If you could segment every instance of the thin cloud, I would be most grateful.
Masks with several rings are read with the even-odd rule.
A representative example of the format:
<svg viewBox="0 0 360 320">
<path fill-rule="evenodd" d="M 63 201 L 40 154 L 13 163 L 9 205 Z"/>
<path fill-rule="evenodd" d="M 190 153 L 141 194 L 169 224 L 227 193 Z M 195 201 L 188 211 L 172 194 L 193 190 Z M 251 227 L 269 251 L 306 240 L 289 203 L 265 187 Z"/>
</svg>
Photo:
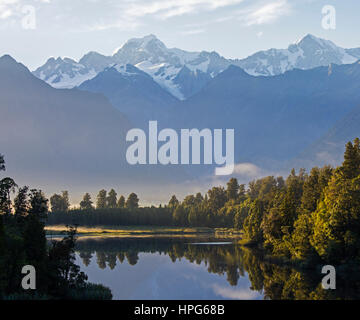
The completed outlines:
<svg viewBox="0 0 360 320">
<path fill-rule="evenodd" d="M 261 296 L 261 294 L 257 292 L 239 288 L 240 289 L 225 288 L 218 285 L 213 285 L 213 289 L 216 295 L 220 296 L 223 298 L 228 299 L 247 300 L 251 300 L 262 297 Z"/>
<path fill-rule="evenodd" d="M 134 30 L 140 26 L 142 24 L 135 21 L 130 21 L 122 20 L 122 21 L 111 23 L 96 23 L 90 26 L 83 29 L 77 30 L 80 31 L 101 31 L 109 29 L 115 29 L 126 31 L 130 30 Z"/>
<path fill-rule="evenodd" d="M 18 0 L 0 0 L 0 19 L 6 19 L 10 17 L 14 14 L 14 8 L 13 6 L 18 3 Z"/>
<path fill-rule="evenodd" d="M 240 15 L 239 20 L 243 21 L 246 26 L 259 25 L 267 24 L 272 23 L 278 20 L 278 19 L 291 13 L 291 7 L 287 0 L 278 0 L 280 1 L 275 1 L 264 5 L 243 10 L 238 12 Z"/>
<path fill-rule="evenodd" d="M 206 30 L 204 29 L 196 29 L 192 30 L 184 31 L 180 32 L 181 35 L 193 35 L 200 34 L 206 32 Z"/>
<path fill-rule="evenodd" d="M 238 4 L 245 0 L 168 0 L 146 1 L 141 0 L 134 3 L 126 8 L 125 13 L 128 17 L 139 18 L 150 15 L 154 15 L 159 18 L 163 19 L 167 19 L 172 17 L 184 15 L 185 14 L 196 13 L 200 11 L 211 11 L 220 8 Z"/>
<path fill-rule="evenodd" d="M 238 163 L 240 164 L 236 164 L 234 169 L 234 173 L 239 175 L 246 176 L 252 178 L 258 177 L 262 173 L 260 168 L 255 165 L 251 163 Z"/>
</svg>

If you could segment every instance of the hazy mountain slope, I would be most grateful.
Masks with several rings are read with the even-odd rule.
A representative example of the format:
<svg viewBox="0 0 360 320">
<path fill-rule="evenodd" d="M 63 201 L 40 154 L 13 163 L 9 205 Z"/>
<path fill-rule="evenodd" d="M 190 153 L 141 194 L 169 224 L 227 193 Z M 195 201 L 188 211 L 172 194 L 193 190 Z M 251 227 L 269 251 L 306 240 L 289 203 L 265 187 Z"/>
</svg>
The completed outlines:
<svg viewBox="0 0 360 320">
<path fill-rule="evenodd" d="M 138 191 L 147 188 L 151 183 L 152 189 L 148 194 L 156 191 L 156 186 L 163 188 L 164 182 L 169 183 L 182 177 L 186 180 L 186 175 L 177 168 L 172 168 L 160 166 L 131 166 L 126 161 L 126 149 L 128 145 L 125 139 L 126 133 L 133 126 L 122 113 L 115 109 L 104 96 L 76 89 L 55 89 L 32 75 L 25 66 L 18 63 L 9 56 L 2 56 L 0 60 L 0 152 L 5 155 L 9 175 L 14 177 L 19 184 L 29 183 L 33 186 L 41 187 L 50 192 L 67 187 L 74 192 L 98 191 L 103 186 L 120 188 L 121 185 L 124 189 L 135 187 Z"/>
<path fill-rule="evenodd" d="M 217 128 L 235 128 L 237 161 L 246 161 L 269 167 L 278 165 L 283 161 L 293 157 L 321 136 L 342 117 L 360 102 L 360 65 L 356 63 L 352 65 L 334 66 L 329 68 L 321 67 L 307 71 L 297 70 L 289 71 L 282 75 L 271 77 L 252 77 L 236 66 L 232 66 L 213 80 L 198 94 L 184 102 L 182 107 L 183 113 L 181 123 L 182 127 Z"/>
<path fill-rule="evenodd" d="M 15 168 L 29 172 L 43 170 L 48 173 L 58 174 L 64 170 L 77 174 L 79 170 L 85 173 L 97 171 L 102 171 L 101 166 L 102 161 L 112 163 L 113 168 L 116 162 L 120 163 L 125 145 L 125 134 L 131 126 L 123 114 L 113 108 L 103 96 L 76 90 L 56 90 L 33 76 L 23 65 L 19 64 L 9 56 L 3 56 L 0 60 L 0 103 L 1 123 L 0 128 L 1 152 L 5 153 L 9 163 Z M 103 143 L 107 141 L 117 143 L 116 153 L 111 143 Z"/>
<path fill-rule="evenodd" d="M 301 167 L 322 166 L 328 164 L 335 166 L 343 161 L 343 155 L 345 148 L 345 144 L 349 141 L 353 141 L 355 138 L 360 137 L 360 100 L 358 100 L 356 106 L 340 120 L 319 139 L 313 143 L 295 158 L 289 162 L 288 167 Z M 349 65 L 348 69 L 348 73 L 354 76 L 360 76 L 360 66 L 351 69 Z M 352 94 L 349 88 L 348 95 Z"/>
<path fill-rule="evenodd" d="M 111 102 L 116 107 L 122 112 L 127 115 L 134 124 L 148 126 L 148 120 L 166 121 L 172 112 L 177 101 L 173 96 L 163 89 L 146 73 L 131 65 L 126 65 L 116 65 L 101 72 L 94 78 L 85 82 L 79 87 L 80 89 L 104 94 Z"/>
</svg>

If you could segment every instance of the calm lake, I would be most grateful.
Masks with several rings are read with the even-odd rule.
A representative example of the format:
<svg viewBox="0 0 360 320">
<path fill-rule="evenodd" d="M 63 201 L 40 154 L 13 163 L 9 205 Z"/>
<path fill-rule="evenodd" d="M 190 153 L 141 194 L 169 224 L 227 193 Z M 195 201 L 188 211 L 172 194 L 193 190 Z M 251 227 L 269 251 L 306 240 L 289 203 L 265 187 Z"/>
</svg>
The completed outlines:
<svg viewBox="0 0 360 320">
<path fill-rule="evenodd" d="M 205 237 L 171 238 L 163 237 L 133 238 L 99 237 L 93 238 L 79 238 L 77 243 L 76 262 L 88 276 L 90 282 L 100 283 L 110 288 L 113 294 L 113 299 L 125 300 L 130 299 L 198 299 L 202 300 L 235 299 L 257 300 L 262 299 L 331 299 L 339 298 L 348 299 L 359 298 L 359 286 L 349 288 L 348 284 L 338 284 L 338 290 L 323 290 L 321 285 L 322 273 L 314 271 L 305 273 L 286 267 L 266 263 L 254 252 L 226 240 L 212 239 Z"/>
</svg>

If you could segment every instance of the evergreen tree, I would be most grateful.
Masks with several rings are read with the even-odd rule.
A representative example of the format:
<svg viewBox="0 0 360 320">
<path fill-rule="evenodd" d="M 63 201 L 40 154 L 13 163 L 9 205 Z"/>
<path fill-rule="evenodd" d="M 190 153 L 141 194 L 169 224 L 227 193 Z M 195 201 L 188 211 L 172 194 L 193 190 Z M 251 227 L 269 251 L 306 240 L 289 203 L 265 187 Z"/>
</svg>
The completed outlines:
<svg viewBox="0 0 360 320">
<path fill-rule="evenodd" d="M 125 201 L 126 203 L 125 198 L 122 194 L 119 198 L 117 205 L 118 208 L 125 208 Z"/>
<path fill-rule="evenodd" d="M 89 210 L 93 209 L 93 203 L 91 199 L 91 195 L 88 193 L 87 193 L 83 196 L 83 200 L 80 202 L 80 206 L 81 210 Z"/>
<path fill-rule="evenodd" d="M 227 184 L 227 188 L 226 192 L 227 196 L 227 200 L 236 200 L 238 196 L 239 188 L 240 188 L 238 182 L 236 178 L 231 178 Z"/>
<path fill-rule="evenodd" d="M 28 192 L 29 188 L 25 186 L 25 187 L 20 188 L 17 195 L 14 200 L 14 207 L 15 215 L 19 217 L 23 217 L 26 216 L 27 213 L 29 208 L 28 199 Z"/>
<path fill-rule="evenodd" d="M 244 201 L 238 206 L 234 219 L 234 228 L 238 230 L 242 230 L 244 226 L 244 222 L 249 213 L 249 212 L 251 201 L 252 200 L 248 199 Z"/>
<path fill-rule="evenodd" d="M 312 215 L 305 213 L 301 213 L 294 224 L 294 231 L 291 237 L 291 254 L 293 258 L 301 260 L 306 260 L 311 261 L 316 258 L 316 253 L 310 242 L 310 240 L 313 235 L 313 226 Z"/>
<path fill-rule="evenodd" d="M 328 166 L 324 166 L 326 167 L 320 169 L 316 167 L 312 169 L 309 176 L 305 180 L 303 188 L 303 193 L 301 201 L 301 213 L 311 213 L 315 211 L 317 207 L 318 202 L 322 199 L 323 191 L 327 185 L 332 175 L 332 169 Z"/>
<path fill-rule="evenodd" d="M 173 216 L 174 224 L 178 226 L 187 226 L 188 222 L 188 219 L 187 212 L 183 206 L 184 205 L 178 205 L 175 210 L 173 214 Z"/>
<path fill-rule="evenodd" d="M 62 212 L 63 210 L 63 201 L 62 196 L 58 194 L 55 194 L 50 197 L 51 212 Z"/>
<path fill-rule="evenodd" d="M 175 209 L 179 204 L 179 202 L 176 196 L 174 195 L 173 195 L 170 200 L 168 204 L 168 207 L 171 209 Z"/>
<path fill-rule="evenodd" d="M 262 219 L 263 221 L 264 211 L 264 206 L 263 202 L 259 200 L 255 200 L 250 206 L 249 213 L 244 222 L 244 238 L 250 242 L 258 243 L 262 243 L 263 239 L 263 231 L 261 227 Z"/>
<path fill-rule="evenodd" d="M 0 171 L 5 171 L 5 163 L 4 156 L 0 154 Z"/>
<path fill-rule="evenodd" d="M 246 199 L 246 191 L 245 186 L 246 185 L 243 184 L 239 185 L 238 198 L 238 202 L 241 203 L 245 201 Z"/>
<path fill-rule="evenodd" d="M 313 215 L 313 234 L 311 238 L 311 243 L 320 257 L 326 261 L 335 263 L 342 260 L 347 261 L 356 261 L 360 255 L 360 175 L 356 177 L 352 178 L 350 173 L 344 174 L 346 171 L 344 164 L 340 169 L 336 171 L 324 192 L 324 198 L 319 204 Z"/>
<path fill-rule="evenodd" d="M 128 197 L 127 201 L 126 202 L 126 208 L 132 209 L 137 208 L 138 208 L 139 204 L 139 200 L 136 194 L 135 193 L 131 193 Z"/>
<path fill-rule="evenodd" d="M 15 189 L 17 186 L 14 180 L 8 177 L 1 180 L 0 181 L 0 214 L 10 215 L 12 213 L 12 209 L 11 198 L 10 199 L 11 193 L 15 193 Z"/>
<path fill-rule="evenodd" d="M 102 209 L 106 208 L 107 204 L 107 191 L 103 189 L 101 190 L 100 190 L 97 196 L 96 207 L 98 209 Z"/>
<path fill-rule="evenodd" d="M 188 208 L 189 209 L 197 204 L 197 203 L 196 199 L 194 195 L 187 195 L 184 199 L 182 203 L 184 207 L 184 208 Z"/>
<path fill-rule="evenodd" d="M 195 227 L 199 225 L 200 224 L 198 212 L 198 208 L 196 207 L 192 207 L 190 210 L 188 215 L 188 219 L 189 225 Z M 178 218 L 177 216 L 176 219 Z M 175 219 L 175 216 L 174 217 Z"/>
<path fill-rule="evenodd" d="M 357 177 L 360 173 L 360 142 L 359 138 L 358 138 L 354 140 L 354 145 L 350 142 L 348 142 L 346 146 L 346 150 L 344 156 L 344 161 L 340 169 L 340 171 L 345 179 L 349 179 Z"/>
<path fill-rule="evenodd" d="M 222 187 L 213 187 L 212 189 L 208 191 L 208 202 L 207 200 L 208 209 L 214 214 L 218 212 L 225 204 L 227 200 L 226 190 Z"/>
<path fill-rule="evenodd" d="M 196 204 L 201 204 L 204 200 L 204 199 L 201 193 L 199 191 L 195 196 L 195 200 Z"/>
<path fill-rule="evenodd" d="M 117 194 L 114 189 L 111 189 L 108 194 L 107 201 L 107 207 L 110 208 L 116 208 L 117 206 Z"/>
<path fill-rule="evenodd" d="M 64 209 L 62 210 L 66 212 L 69 210 L 70 206 L 69 195 L 68 191 L 62 191 L 62 196 Z"/>
<path fill-rule="evenodd" d="M 68 191 L 62 191 L 62 195 L 56 194 L 50 197 L 51 212 L 66 212 L 68 211 L 70 206 L 69 199 Z"/>
</svg>

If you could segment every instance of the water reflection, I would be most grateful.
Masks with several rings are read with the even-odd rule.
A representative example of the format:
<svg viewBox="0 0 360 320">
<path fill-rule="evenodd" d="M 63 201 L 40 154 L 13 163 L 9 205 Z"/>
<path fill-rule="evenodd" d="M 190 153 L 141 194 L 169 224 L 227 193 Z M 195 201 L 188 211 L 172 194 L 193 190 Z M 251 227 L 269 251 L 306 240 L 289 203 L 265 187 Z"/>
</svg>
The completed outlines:
<svg viewBox="0 0 360 320">
<path fill-rule="evenodd" d="M 337 290 L 323 290 L 321 284 L 322 275 L 320 271 L 313 270 L 306 272 L 283 266 L 267 263 L 258 253 L 234 244 L 220 243 L 217 239 L 215 245 L 211 243 L 211 239 L 132 238 L 128 239 L 109 238 L 78 239 L 77 250 L 77 258 L 82 270 L 88 274 L 91 282 L 103 283 L 111 288 L 115 299 L 277 299 L 359 299 L 360 278 L 357 273 L 352 275 L 351 279 L 340 277 L 337 282 Z"/>
</svg>

